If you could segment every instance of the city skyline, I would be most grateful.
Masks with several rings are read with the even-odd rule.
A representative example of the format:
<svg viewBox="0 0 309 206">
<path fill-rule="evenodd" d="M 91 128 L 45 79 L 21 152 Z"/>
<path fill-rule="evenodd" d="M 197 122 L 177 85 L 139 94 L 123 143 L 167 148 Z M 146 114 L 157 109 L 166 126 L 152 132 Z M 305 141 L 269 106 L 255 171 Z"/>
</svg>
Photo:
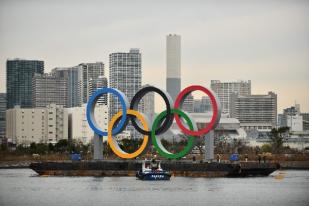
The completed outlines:
<svg viewBox="0 0 309 206">
<path fill-rule="evenodd" d="M 238 205 L 306 206 L 309 201 L 309 56 L 309 0 L 155 0 L 0 0 L 0 206 L 13 205 L 69 205 L 79 206 L 96 204 L 149 206 L 156 205 Z"/>
<path fill-rule="evenodd" d="M 308 80 L 309 74 L 309 23 L 309 3 L 300 1 L 296 3 L 272 1 L 267 3 L 246 3 L 239 1 L 224 4 L 204 2 L 186 4 L 180 1 L 176 4 L 159 2 L 155 4 L 136 1 L 132 4 L 119 5 L 117 3 L 95 2 L 88 4 L 77 0 L 73 10 L 69 10 L 70 2 L 55 1 L 41 3 L 37 1 L 26 2 L 6 1 L 1 1 L 0 14 L 0 30 L 1 34 L 0 43 L 0 92 L 5 92 L 5 66 L 7 58 L 20 58 L 45 60 L 45 72 L 49 72 L 56 67 L 68 67 L 76 65 L 82 62 L 92 62 L 101 61 L 108 66 L 108 54 L 115 52 L 126 51 L 131 48 L 140 48 L 143 60 L 142 84 L 152 84 L 161 88 L 165 88 L 165 37 L 170 33 L 180 34 L 182 38 L 182 88 L 190 84 L 200 84 L 209 88 L 211 80 L 217 79 L 223 81 L 252 80 L 252 94 L 262 94 L 273 90 L 278 96 L 278 113 L 297 102 L 301 105 L 302 112 L 309 112 Z M 89 8 L 92 12 L 79 17 L 77 11 L 84 11 Z M 159 16 L 153 15 L 159 8 L 161 12 Z M 116 7 L 120 11 L 116 14 L 112 14 Z M 47 12 L 51 9 L 58 12 Z M 153 77 L 158 74 L 163 74 L 158 77 Z M 105 12 L 101 12 L 103 7 Z"/>
</svg>

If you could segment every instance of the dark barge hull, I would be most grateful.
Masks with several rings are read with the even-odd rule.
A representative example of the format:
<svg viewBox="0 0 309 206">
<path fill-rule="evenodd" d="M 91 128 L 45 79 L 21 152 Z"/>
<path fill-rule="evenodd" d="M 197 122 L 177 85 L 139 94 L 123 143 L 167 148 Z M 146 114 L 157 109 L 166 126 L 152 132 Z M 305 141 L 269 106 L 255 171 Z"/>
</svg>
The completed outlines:
<svg viewBox="0 0 309 206">
<path fill-rule="evenodd" d="M 135 176 L 137 171 L 142 167 L 142 162 L 133 160 L 129 161 L 117 160 L 105 160 L 103 161 L 85 161 L 75 162 L 71 161 L 53 162 L 36 162 L 30 164 L 30 168 L 40 175 L 55 176 Z M 161 167 L 170 172 L 175 176 L 198 177 L 235 177 L 258 176 L 267 176 L 279 168 L 278 164 L 272 163 L 238 163 L 234 164 L 228 163 L 197 163 L 186 161 L 161 161 Z"/>
</svg>

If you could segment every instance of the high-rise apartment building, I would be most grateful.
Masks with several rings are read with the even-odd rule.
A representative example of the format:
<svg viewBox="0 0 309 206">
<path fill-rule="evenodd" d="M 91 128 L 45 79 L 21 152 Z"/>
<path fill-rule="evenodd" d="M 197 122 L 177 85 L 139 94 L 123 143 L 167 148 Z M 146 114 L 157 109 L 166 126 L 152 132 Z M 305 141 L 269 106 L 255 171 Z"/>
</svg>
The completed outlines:
<svg viewBox="0 0 309 206">
<path fill-rule="evenodd" d="M 33 78 L 32 86 L 33 102 L 33 107 L 45 107 L 50 104 L 54 104 L 59 105 L 66 107 L 67 103 L 67 79 L 50 74 L 45 74 L 41 75 L 39 74 L 35 74 Z"/>
<path fill-rule="evenodd" d="M 222 82 L 218 80 L 211 80 L 211 89 L 217 94 L 221 104 L 222 112 L 223 113 L 230 113 L 229 109 L 230 101 L 230 97 L 232 93 L 236 93 L 240 95 L 251 95 L 251 80 L 246 81 L 228 82 Z"/>
<path fill-rule="evenodd" d="M 168 34 L 166 38 L 166 89 L 169 94 L 170 94 L 174 101 L 181 89 L 181 36 L 174 34 Z"/>
<path fill-rule="evenodd" d="M 269 131 L 277 126 L 277 96 L 274 92 L 270 92 L 265 95 L 240 95 L 236 93 L 232 93 L 230 100 L 230 116 L 239 120 L 241 127 L 247 130 Z"/>
<path fill-rule="evenodd" d="M 141 87 L 141 81 L 142 77 L 141 68 L 141 54 L 138 49 L 130 49 L 129 53 L 113 53 L 109 55 L 110 67 L 109 75 L 110 87 L 118 89 L 124 93 L 128 98 L 129 102 Z M 113 115 L 122 109 L 118 98 L 111 95 L 110 98 L 110 115 Z"/>
<path fill-rule="evenodd" d="M 141 71 L 141 54 L 138 49 L 130 49 L 129 53 L 117 52 L 119 53 L 113 53 L 109 55 L 109 75 L 110 87 L 115 88 L 123 92 L 127 97 L 130 102 L 136 93 L 141 87 L 142 72 Z M 113 95 L 109 95 L 110 109 L 109 115 L 112 116 L 121 110 L 121 105 L 118 98 Z M 137 134 L 133 132 L 136 131 L 129 126 L 127 128 L 131 133 L 131 135 L 135 137 Z M 139 110 L 143 112 L 143 108 L 142 104 L 139 104 Z"/>
<path fill-rule="evenodd" d="M 32 79 L 35 73 L 42 74 L 44 73 L 44 61 L 33 60 L 13 59 L 9 59 L 6 63 L 7 80 L 6 85 L 7 83 L 7 108 L 12 108 L 17 105 L 19 105 L 23 108 L 32 108 Z"/>
<path fill-rule="evenodd" d="M 107 80 L 104 76 L 104 64 L 101 62 L 96 62 L 94 63 L 82 63 L 77 66 L 64 68 L 56 68 L 51 72 L 58 76 L 63 77 L 67 79 L 68 89 L 68 98 L 67 107 L 80 107 L 83 103 L 87 103 L 90 97 L 94 91 L 100 87 L 107 86 Z M 101 104 L 107 104 L 107 95 L 104 95 L 98 102 Z"/>
<path fill-rule="evenodd" d="M 81 66 L 76 66 L 72 67 L 62 67 L 54 68 L 51 73 L 55 76 L 59 78 L 63 78 L 67 80 L 67 100 L 66 107 L 70 108 L 71 107 L 78 107 L 82 105 L 83 99 L 83 75 L 82 77 L 83 71 L 83 67 Z"/>
<path fill-rule="evenodd" d="M 68 139 L 68 114 L 67 110 L 61 106 L 59 106 L 52 104 L 44 108 L 20 108 L 20 105 L 6 111 L 6 136 L 10 142 L 18 145 L 21 144 L 28 146 L 33 142 L 38 143 L 50 143 L 54 144 L 63 139 Z"/>
<path fill-rule="evenodd" d="M 90 84 L 91 80 L 94 80 L 99 78 L 99 76 L 103 76 L 105 75 L 104 70 L 104 66 L 103 62 L 96 62 L 94 63 L 82 63 L 78 65 L 82 67 L 82 83 L 83 87 L 82 89 L 83 103 L 87 103 L 91 94 L 91 89 Z"/>
<path fill-rule="evenodd" d="M 5 124 L 6 110 L 7 104 L 6 93 L 0 93 L 0 142 L 1 144 L 1 139 L 5 137 Z"/>
<path fill-rule="evenodd" d="M 90 96 L 98 89 L 99 89 L 103 87 L 107 87 L 108 86 L 108 82 L 107 78 L 103 76 L 100 76 L 96 79 L 94 79 L 90 80 L 89 85 L 90 89 L 90 93 L 89 96 Z M 109 95 L 105 94 L 103 96 L 98 99 L 97 103 L 101 105 L 107 105 L 108 100 L 108 96 Z"/>
</svg>

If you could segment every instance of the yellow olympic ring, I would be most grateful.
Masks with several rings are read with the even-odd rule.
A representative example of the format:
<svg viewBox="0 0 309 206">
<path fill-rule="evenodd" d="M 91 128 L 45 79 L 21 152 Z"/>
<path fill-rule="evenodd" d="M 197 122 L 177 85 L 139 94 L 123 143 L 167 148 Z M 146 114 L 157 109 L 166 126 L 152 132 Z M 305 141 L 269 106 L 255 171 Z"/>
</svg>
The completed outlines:
<svg viewBox="0 0 309 206">
<path fill-rule="evenodd" d="M 148 135 L 144 135 L 143 142 L 139 149 L 132 153 L 128 153 L 122 150 L 119 146 L 117 142 L 113 137 L 112 134 L 112 130 L 115 123 L 120 116 L 121 118 L 122 112 L 123 111 L 119 111 L 116 115 L 113 116 L 109 124 L 108 129 L 108 143 L 111 148 L 116 155 L 122 158 L 129 159 L 134 158 L 138 156 L 143 152 L 146 147 L 148 143 Z M 133 110 L 127 110 L 127 114 L 135 116 L 141 123 L 144 128 L 144 130 L 148 131 L 149 130 L 147 122 L 143 115 L 137 111 Z"/>
</svg>

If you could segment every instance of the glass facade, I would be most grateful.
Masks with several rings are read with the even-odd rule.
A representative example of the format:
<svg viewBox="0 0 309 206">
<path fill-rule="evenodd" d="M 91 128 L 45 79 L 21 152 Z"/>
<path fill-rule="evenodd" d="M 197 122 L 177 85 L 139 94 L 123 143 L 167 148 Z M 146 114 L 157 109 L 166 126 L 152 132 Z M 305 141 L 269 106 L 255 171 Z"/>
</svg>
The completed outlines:
<svg viewBox="0 0 309 206">
<path fill-rule="evenodd" d="M 82 105 L 82 98 L 83 100 L 82 93 L 83 88 L 82 85 L 82 66 L 76 66 L 74 67 L 56 68 L 52 70 L 52 74 L 60 78 L 65 78 L 67 81 L 67 100 L 66 107 L 70 108 L 71 107 L 78 107 Z"/>
<path fill-rule="evenodd" d="M 109 75 L 110 83 L 110 87 L 118 89 L 124 93 L 128 98 L 130 102 L 135 94 L 141 87 L 141 53 L 136 49 L 131 49 L 129 53 L 114 53 L 110 54 L 110 70 Z M 110 114 L 112 116 L 122 109 L 121 108 L 118 98 L 111 96 L 110 99 Z"/>
<path fill-rule="evenodd" d="M 42 74 L 44 73 L 44 61 L 32 60 L 12 59 L 14 60 L 7 60 L 6 68 L 7 74 L 7 108 L 12 108 L 16 105 L 20 105 L 23 108 L 32 108 L 32 79 L 35 73 Z"/>
<path fill-rule="evenodd" d="M 107 87 L 108 86 L 108 82 L 107 78 L 103 76 L 100 76 L 96 79 L 94 79 L 90 80 L 89 84 L 90 88 L 90 92 L 89 96 L 90 96 L 98 89 L 99 89 L 103 87 Z M 107 94 L 103 94 L 103 96 L 99 98 L 100 99 L 96 102 L 100 105 L 107 105 L 108 100 L 108 96 Z"/>
<path fill-rule="evenodd" d="M 91 80 L 95 80 L 99 78 L 100 76 L 104 76 L 104 63 L 102 62 L 96 62 L 94 63 L 83 63 L 78 66 L 81 66 L 82 68 L 82 81 L 83 89 L 82 87 L 83 97 L 83 103 L 87 103 L 89 98 L 89 96 L 91 93 L 91 85 L 90 87 Z"/>
<path fill-rule="evenodd" d="M 124 93 L 127 97 L 130 102 L 133 97 L 136 93 L 141 87 L 141 54 L 138 49 L 130 49 L 130 53 L 113 53 L 109 55 L 109 75 L 110 87 L 118 89 Z M 121 111 L 121 106 L 118 98 L 110 94 L 109 99 L 110 105 L 109 112 L 110 118 L 119 111 Z M 131 136 L 135 137 L 139 136 L 133 128 L 130 123 L 126 130 L 131 131 Z M 139 105 L 139 111 L 143 111 L 143 104 L 142 101 Z"/>
</svg>

